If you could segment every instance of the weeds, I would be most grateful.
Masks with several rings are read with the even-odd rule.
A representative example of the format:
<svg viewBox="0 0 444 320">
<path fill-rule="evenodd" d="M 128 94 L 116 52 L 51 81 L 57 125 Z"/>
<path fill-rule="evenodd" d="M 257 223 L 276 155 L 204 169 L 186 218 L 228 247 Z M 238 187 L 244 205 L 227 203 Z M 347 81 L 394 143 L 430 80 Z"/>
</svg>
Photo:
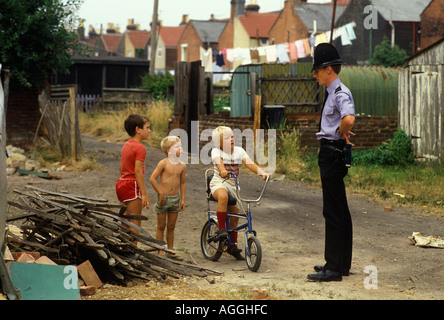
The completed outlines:
<svg viewBox="0 0 444 320">
<path fill-rule="evenodd" d="M 82 113 L 79 114 L 80 129 L 81 133 L 96 136 L 102 136 L 109 140 L 120 141 L 124 141 L 129 138 L 123 126 L 125 119 L 131 114 L 135 113 L 147 115 L 150 119 L 151 125 L 151 133 L 148 142 L 151 145 L 157 145 L 164 136 L 168 134 L 168 122 L 171 116 L 173 107 L 169 102 L 163 101 L 153 101 L 148 107 L 132 104 L 128 105 L 124 110 L 107 112 L 99 111 L 90 114 Z"/>
<path fill-rule="evenodd" d="M 378 147 L 374 149 L 354 152 L 353 161 L 355 164 L 370 165 L 393 166 L 403 166 L 415 164 L 411 139 L 400 129 L 398 129 L 393 138 L 385 142 Z"/>
<path fill-rule="evenodd" d="M 278 137 L 277 147 L 276 170 L 280 173 L 287 175 L 291 179 L 293 179 L 306 170 L 306 166 L 303 160 L 303 156 L 306 152 L 306 149 L 301 147 L 300 140 L 300 135 L 297 130 L 293 129 L 292 131 L 282 131 Z"/>
</svg>

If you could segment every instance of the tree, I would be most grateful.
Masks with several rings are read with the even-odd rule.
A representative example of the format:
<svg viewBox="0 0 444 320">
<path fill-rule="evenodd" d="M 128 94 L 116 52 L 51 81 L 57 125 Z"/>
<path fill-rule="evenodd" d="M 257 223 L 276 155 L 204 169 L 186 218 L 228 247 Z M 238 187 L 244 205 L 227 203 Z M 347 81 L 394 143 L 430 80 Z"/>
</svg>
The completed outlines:
<svg viewBox="0 0 444 320">
<path fill-rule="evenodd" d="M 75 35 L 66 27 L 71 24 L 74 11 L 80 4 L 82 0 L 32 0 L 0 0 L 0 62 L 6 68 L 10 70 L 10 76 L 17 79 L 22 86 L 41 88 L 51 77 L 56 69 L 63 72 L 67 72 L 69 67 L 72 63 L 71 55 L 80 49 L 80 44 L 75 39 Z"/>
<path fill-rule="evenodd" d="M 375 47 L 375 52 L 372 61 L 372 65 L 379 65 L 392 67 L 397 66 L 402 66 L 405 62 L 408 57 L 407 53 L 397 45 L 391 46 L 387 38 L 385 36 L 382 43 L 376 46 Z"/>
</svg>

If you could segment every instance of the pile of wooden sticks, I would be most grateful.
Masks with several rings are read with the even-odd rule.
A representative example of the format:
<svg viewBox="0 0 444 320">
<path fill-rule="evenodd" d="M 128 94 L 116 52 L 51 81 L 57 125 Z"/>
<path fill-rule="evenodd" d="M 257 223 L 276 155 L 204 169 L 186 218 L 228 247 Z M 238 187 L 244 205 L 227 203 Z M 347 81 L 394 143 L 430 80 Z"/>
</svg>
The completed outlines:
<svg viewBox="0 0 444 320">
<path fill-rule="evenodd" d="M 200 266 L 195 263 L 188 263 L 167 258 L 166 254 L 160 255 L 158 251 L 171 252 L 164 247 L 164 242 L 154 239 L 147 231 L 122 217 L 125 207 L 115 204 L 110 204 L 107 200 L 93 197 L 54 192 L 28 185 L 26 191 L 13 190 L 18 195 L 12 200 L 7 200 L 9 205 L 7 223 L 20 227 L 21 234 L 7 233 L 12 241 L 8 241 L 8 245 L 11 250 L 37 251 L 46 256 L 56 263 L 62 265 L 77 265 L 87 260 L 91 261 L 100 277 L 125 283 L 130 280 L 139 279 L 156 279 L 161 281 L 169 277 L 176 278 L 180 275 L 205 277 L 212 273 L 220 273 Z M 131 216 L 130 218 L 147 219 L 142 216 Z M 132 231 L 130 227 L 137 231 Z"/>
</svg>

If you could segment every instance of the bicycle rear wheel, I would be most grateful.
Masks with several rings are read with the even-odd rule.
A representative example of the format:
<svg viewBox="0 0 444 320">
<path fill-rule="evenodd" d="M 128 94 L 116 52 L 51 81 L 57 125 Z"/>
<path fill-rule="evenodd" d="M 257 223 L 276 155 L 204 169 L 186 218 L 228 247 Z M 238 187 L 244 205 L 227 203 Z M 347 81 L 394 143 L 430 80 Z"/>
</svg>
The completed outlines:
<svg viewBox="0 0 444 320">
<path fill-rule="evenodd" d="M 218 226 L 217 222 L 212 219 L 206 222 L 202 230 L 201 235 L 201 246 L 202 252 L 205 258 L 212 261 L 217 261 L 221 256 L 223 252 L 222 249 L 222 243 L 219 241 L 212 241 L 211 239 L 217 234 L 218 230 Z"/>
<path fill-rule="evenodd" d="M 246 248 L 245 253 L 246 262 L 248 267 L 250 271 L 256 272 L 259 268 L 261 263 L 262 257 L 262 251 L 260 243 L 257 237 L 253 236 L 251 236 L 247 241 L 248 248 Z"/>
</svg>

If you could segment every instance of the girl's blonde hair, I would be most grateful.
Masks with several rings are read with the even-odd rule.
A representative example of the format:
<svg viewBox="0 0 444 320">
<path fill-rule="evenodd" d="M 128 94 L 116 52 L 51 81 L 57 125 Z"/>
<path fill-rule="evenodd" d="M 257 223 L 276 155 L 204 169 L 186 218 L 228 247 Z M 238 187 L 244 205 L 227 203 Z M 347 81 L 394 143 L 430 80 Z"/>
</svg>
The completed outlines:
<svg viewBox="0 0 444 320">
<path fill-rule="evenodd" d="M 164 138 L 163 138 L 161 142 L 161 150 L 165 153 L 167 153 L 167 150 L 171 148 L 172 146 L 178 142 L 180 142 L 180 138 L 176 136 L 168 136 Z"/>
<path fill-rule="evenodd" d="M 233 134 L 233 132 L 231 128 L 224 126 L 220 126 L 213 130 L 212 137 L 213 143 L 214 143 L 216 147 L 220 147 L 220 143 L 221 137 L 225 136 L 223 135 L 228 135 L 232 136 Z"/>
</svg>

